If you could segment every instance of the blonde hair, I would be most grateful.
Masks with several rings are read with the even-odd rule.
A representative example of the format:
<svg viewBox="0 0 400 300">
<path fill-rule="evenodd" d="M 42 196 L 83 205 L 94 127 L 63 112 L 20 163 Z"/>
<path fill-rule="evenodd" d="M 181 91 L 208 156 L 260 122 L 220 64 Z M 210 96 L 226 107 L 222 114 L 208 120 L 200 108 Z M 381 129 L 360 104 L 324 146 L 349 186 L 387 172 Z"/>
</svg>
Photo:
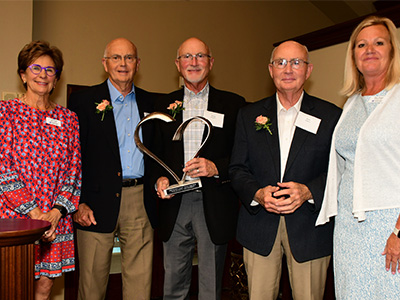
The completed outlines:
<svg viewBox="0 0 400 300">
<path fill-rule="evenodd" d="M 354 51 L 356 40 L 359 34 L 364 28 L 376 25 L 383 25 L 388 31 L 392 48 L 390 53 L 391 59 L 385 81 L 385 86 L 388 90 L 400 81 L 400 45 L 396 35 L 396 27 L 390 19 L 384 17 L 370 16 L 362 21 L 355 29 L 351 35 L 346 54 L 344 77 L 344 84 L 341 93 L 349 97 L 354 94 L 360 92 L 362 93 L 366 88 L 364 78 L 361 72 L 356 67 L 354 55 Z"/>
</svg>

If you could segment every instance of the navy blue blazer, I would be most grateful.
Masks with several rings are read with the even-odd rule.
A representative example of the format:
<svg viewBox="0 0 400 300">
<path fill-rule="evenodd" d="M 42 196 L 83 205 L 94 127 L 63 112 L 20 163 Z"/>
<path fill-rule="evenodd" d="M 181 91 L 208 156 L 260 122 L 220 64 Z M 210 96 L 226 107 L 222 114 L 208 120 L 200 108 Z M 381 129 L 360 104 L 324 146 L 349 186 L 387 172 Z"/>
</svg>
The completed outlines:
<svg viewBox="0 0 400 300">
<path fill-rule="evenodd" d="M 280 153 L 278 132 L 276 94 L 240 109 L 238 116 L 234 146 L 229 171 L 233 186 L 243 204 L 239 213 L 237 236 L 238 241 L 247 249 L 258 254 L 266 256 L 271 252 L 275 240 L 280 219 L 280 215 L 268 212 L 259 205 L 254 207 L 250 205 L 257 190 L 268 185 L 276 186 L 281 177 L 280 164 Z M 283 182 L 292 181 L 305 184 L 312 193 L 315 204 L 311 204 L 307 201 L 293 213 L 284 215 L 286 223 L 290 246 L 294 257 L 298 262 L 302 262 L 330 255 L 332 251 L 333 222 L 315 228 L 315 222 L 321 207 L 325 187 L 332 133 L 341 113 L 341 109 L 330 103 L 304 93 L 301 111 L 322 120 L 316 134 L 307 131 L 296 127 L 283 178 Z M 259 114 L 270 118 L 272 135 L 265 130 L 256 131 L 254 123 Z"/>
<path fill-rule="evenodd" d="M 86 203 L 93 211 L 97 224 L 86 227 L 75 224 L 81 230 L 106 233 L 112 232 L 115 228 L 119 213 L 122 187 L 122 169 L 116 128 L 114 118 L 113 111 L 107 111 L 102 122 L 100 114 L 96 114 L 96 103 L 100 103 L 104 99 L 111 102 L 107 81 L 101 84 L 84 89 L 71 94 L 68 104 L 68 108 L 77 113 L 79 120 L 82 157 L 82 186 L 80 203 Z M 152 112 L 156 94 L 145 91 L 135 86 L 136 99 L 140 117 L 144 118 L 144 113 Z M 144 190 L 144 204 L 152 226 L 156 227 L 156 210 L 149 186 L 145 175 Z M 144 145 L 150 145 L 152 133 L 151 121 L 142 126 Z M 147 172 L 146 167 L 147 158 L 145 155 L 145 173 Z"/>
<path fill-rule="evenodd" d="M 239 109 L 245 105 L 244 98 L 234 93 L 218 90 L 210 86 L 208 104 L 208 111 L 224 114 L 223 128 L 213 127 L 213 131 L 208 143 L 204 148 L 200 156 L 210 160 L 214 162 L 219 172 L 219 178 L 201 177 L 204 209 L 206 222 L 212 241 L 216 244 L 224 244 L 234 237 L 236 229 L 239 201 L 232 188 L 228 176 L 228 169 L 234 138 L 236 119 Z M 178 127 L 182 122 L 182 113 L 177 113 L 175 122 L 165 123 L 161 121 L 155 124 L 154 152 L 181 178 L 183 174 L 184 160 L 183 142 L 173 142 L 172 137 Z M 155 199 L 159 204 L 159 235 L 163 241 L 167 241 L 171 236 L 176 220 L 179 211 L 182 195 L 178 194 L 170 199 L 159 200 L 154 192 Z M 184 90 L 181 89 L 159 98 L 155 105 L 155 111 L 168 112 L 167 107 L 176 100 L 182 101 L 184 96 Z M 172 176 L 162 168 L 155 166 L 152 176 L 154 185 L 159 177 L 164 176 L 168 177 L 171 185 L 176 183 Z M 206 134 L 206 128 L 203 133 Z"/>
</svg>

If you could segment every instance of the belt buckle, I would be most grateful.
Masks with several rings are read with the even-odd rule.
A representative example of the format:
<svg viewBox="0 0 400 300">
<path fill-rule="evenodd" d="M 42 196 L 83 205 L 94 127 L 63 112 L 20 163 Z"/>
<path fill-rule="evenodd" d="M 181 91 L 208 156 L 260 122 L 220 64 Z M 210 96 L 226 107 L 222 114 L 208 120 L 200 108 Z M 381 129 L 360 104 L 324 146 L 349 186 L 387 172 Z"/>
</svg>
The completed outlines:
<svg viewBox="0 0 400 300">
<path fill-rule="evenodd" d="M 138 182 L 137 178 L 132 179 L 134 180 L 134 187 L 138 186 L 137 185 L 137 181 Z"/>
</svg>

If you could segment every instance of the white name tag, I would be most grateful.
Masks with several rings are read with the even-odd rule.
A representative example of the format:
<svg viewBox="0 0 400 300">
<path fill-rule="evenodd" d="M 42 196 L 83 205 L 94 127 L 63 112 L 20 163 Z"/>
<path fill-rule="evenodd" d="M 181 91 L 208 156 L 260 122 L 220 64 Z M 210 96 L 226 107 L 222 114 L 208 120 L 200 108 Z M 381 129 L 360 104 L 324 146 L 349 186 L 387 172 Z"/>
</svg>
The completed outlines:
<svg viewBox="0 0 400 300">
<path fill-rule="evenodd" d="M 224 116 L 224 114 L 209 111 L 205 111 L 203 117 L 209 120 L 215 128 L 216 127 L 223 128 Z"/>
<path fill-rule="evenodd" d="M 46 117 L 46 123 L 52 125 L 60 127 L 61 125 L 61 121 L 59 120 L 53 119 L 49 117 Z"/>
<path fill-rule="evenodd" d="M 382 101 L 384 97 L 385 96 L 373 96 L 369 98 L 367 102 L 370 103 L 375 103 L 380 104 Z"/>
<path fill-rule="evenodd" d="M 295 124 L 298 127 L 314 134 L 316 134 L 318 130 L 321 121 L 322 120 L 318 118 L 305 113 L 300 111 L 296 119 Z"/>
</svg>

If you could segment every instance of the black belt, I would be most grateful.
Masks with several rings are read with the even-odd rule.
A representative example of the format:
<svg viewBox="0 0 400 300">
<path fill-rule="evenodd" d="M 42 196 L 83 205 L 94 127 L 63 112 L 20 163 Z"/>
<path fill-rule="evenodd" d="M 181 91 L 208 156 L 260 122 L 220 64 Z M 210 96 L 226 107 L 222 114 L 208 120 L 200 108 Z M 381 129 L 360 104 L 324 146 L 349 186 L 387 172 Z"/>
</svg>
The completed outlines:
<svg viewBox="0 0 400 300">
<path fill-rule="evenodd" d="M 133 179 L 123 179 L 122 182 L 122 187 L 128 187 L 135 186 L 143 184 L 143 178 L 137 178 Z"/>
</svg>

